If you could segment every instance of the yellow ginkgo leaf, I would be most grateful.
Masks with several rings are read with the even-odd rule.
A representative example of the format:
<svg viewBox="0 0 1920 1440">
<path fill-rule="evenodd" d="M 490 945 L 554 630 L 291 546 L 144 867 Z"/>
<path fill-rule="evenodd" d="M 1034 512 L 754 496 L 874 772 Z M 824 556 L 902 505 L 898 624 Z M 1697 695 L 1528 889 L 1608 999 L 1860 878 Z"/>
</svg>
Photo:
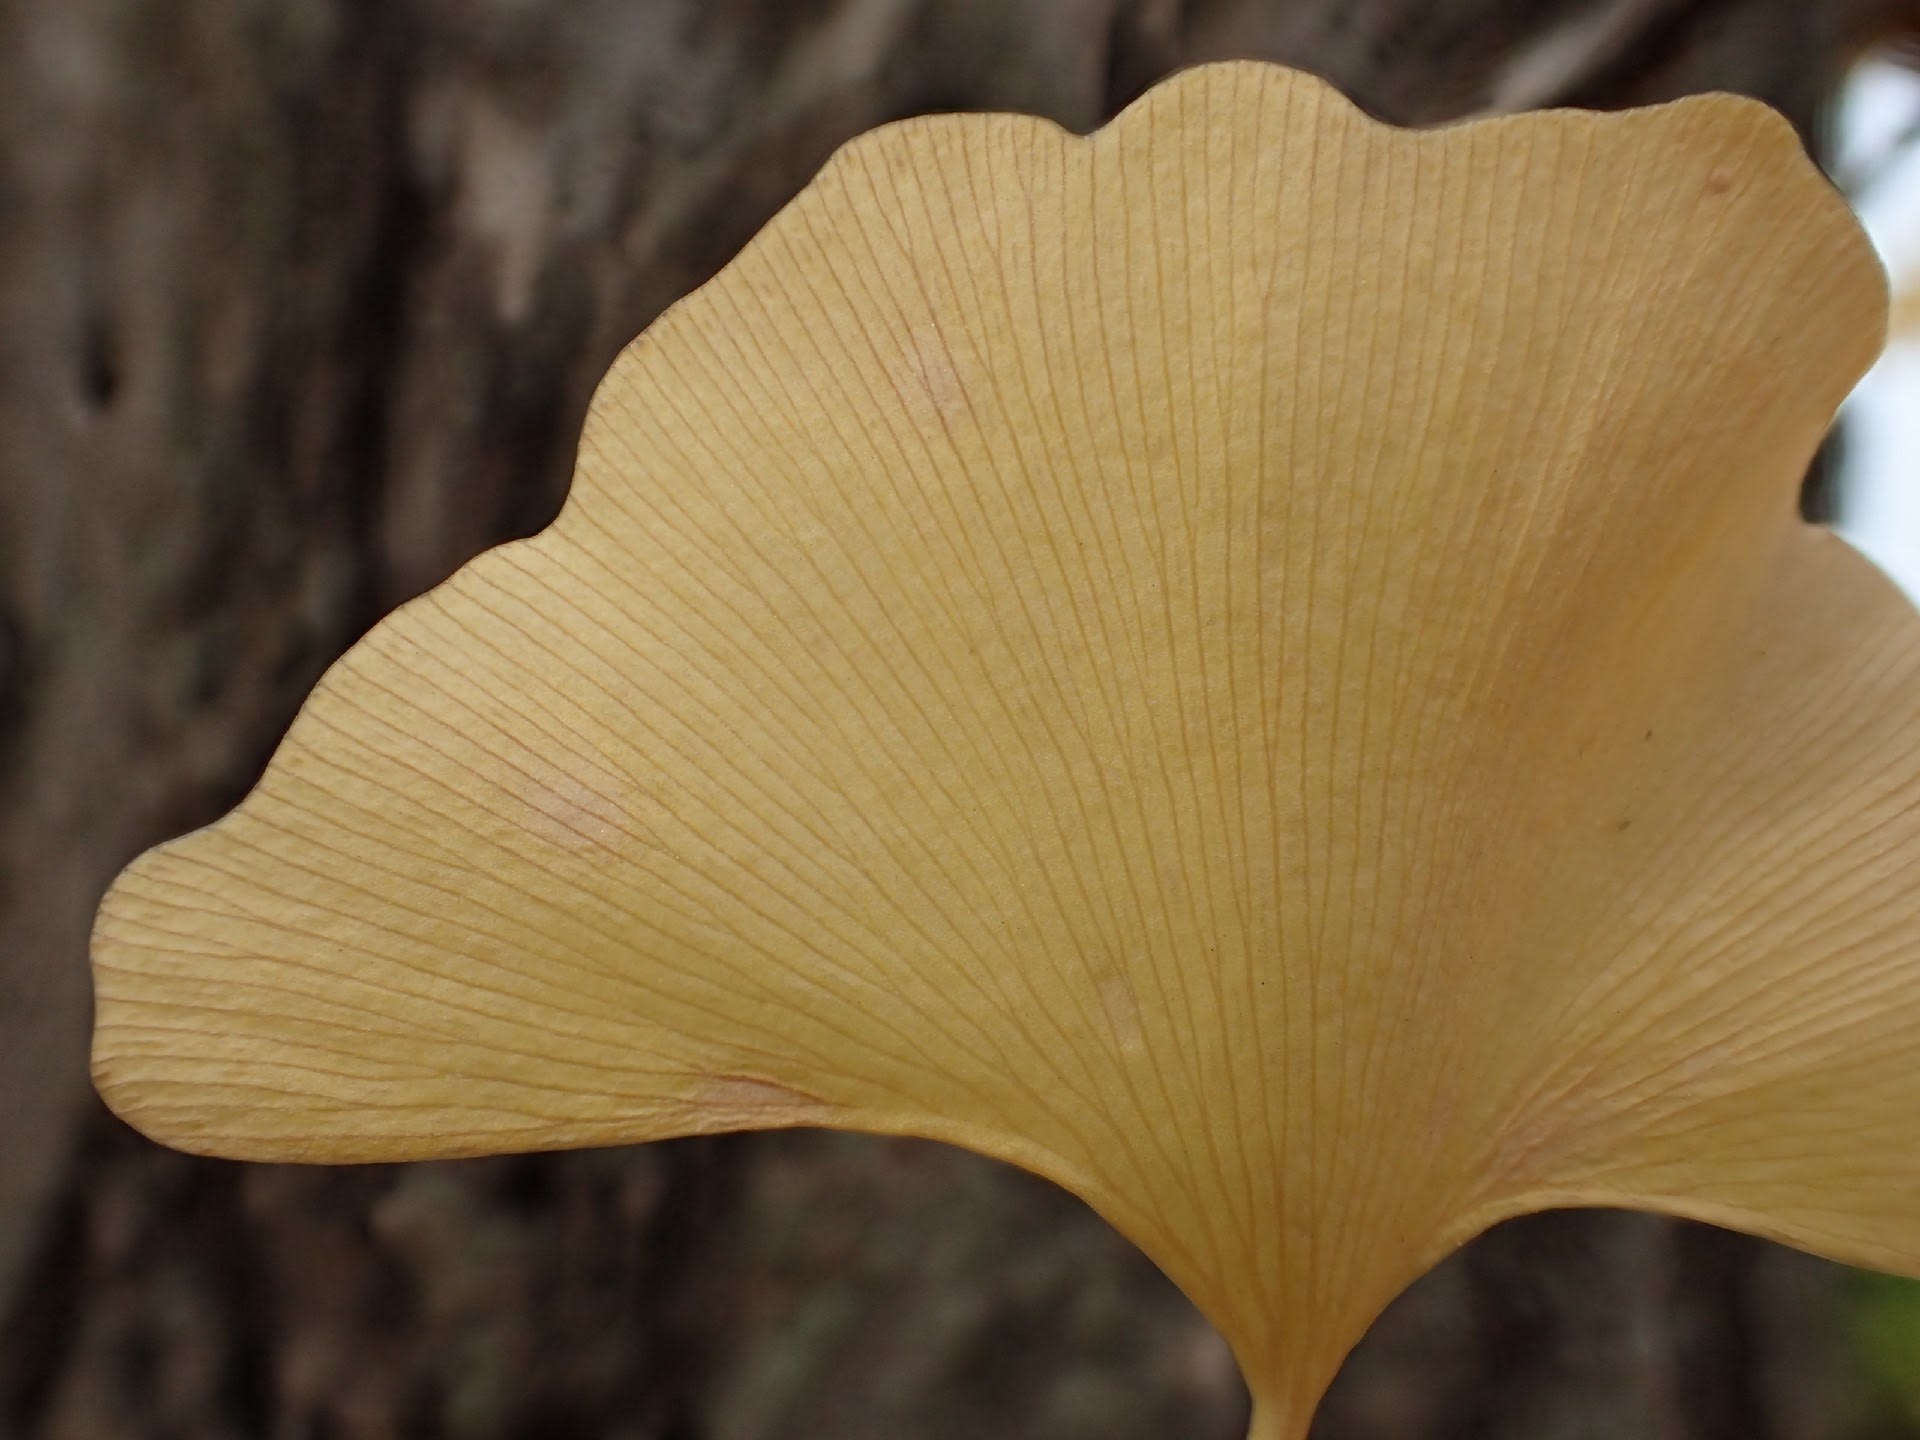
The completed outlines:
<svg viewBox="0 0 1920 1440">
<path fill-rule="evenodd" d="M 1089 140 L 1008 115 L 914 120 L 856 141 L 727 270 L 633 345 L 598 392 L 567 511 L 547 534 L 494 552 L 378 628 L 324 679 L 257 791 L 227 820 L 145 856 L 117 882 L 96 929 L 99 1085 L 134 1124 L 185 1149 L 249 1158 L 368 1160 L 622 1142 L 747 1127 L 822 1125 L 946 1139 L 1030 1167 L 1082 1195 L 1158 1261 L 1224 1330 L 1255 1392 L 1257 1434 L 1295 1437 L 1347 1349 L 1399 1288 L 1482 1226 L 1542 1205 L 1620 1203 L 1698 1216 L 1885 1268 L 1920 1267 L 1920 619 L 1863 560 L 1795 519 L 1795 487 L 1836 405 L 1880 343 L 1886 284 L 1865 240 L 1778 117 L 1726 96 L 1611 117 L 1561 112 L 1413 134 L 1374 124 L 1311 78 L 1233 64 L 1184 74 Z"/>
<path fill-rule="evenodd" d="M 1916 277 L 1896 293 L 1893 300 L 1891 328 L 1893 333 L 1903 338 L 1920 336 L 1920 277 Z"/>
</svg>

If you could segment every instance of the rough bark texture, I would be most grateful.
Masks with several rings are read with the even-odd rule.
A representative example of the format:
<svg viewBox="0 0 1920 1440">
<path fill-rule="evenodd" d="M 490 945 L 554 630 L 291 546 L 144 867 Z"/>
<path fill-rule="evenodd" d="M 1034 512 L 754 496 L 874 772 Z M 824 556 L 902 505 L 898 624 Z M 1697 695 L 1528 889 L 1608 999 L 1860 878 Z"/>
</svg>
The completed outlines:
<svg viewBox="0 0 1920 1440">
<path fill-rule="evenodd" d="M 1807 129 L 1847 58 L 1897 7 L 1859 0 L 459 0 L 0 0 L 0 1301 L 0 1436 L 389 1436 L 1232 1436 L 1245 1405 L 1220 1344 L 1153 1270 L 1088 1214 L 1039 1182 L 936 1147 L 798 1135 L 478 1164 L 325 1172 L 212 1165 L 154 1150 L 103 1115 L 85 1085 L 86 928 L 106 880 L 138 848 L 215 814 L 244 790 L 317 673 L 377 615 L 556 510 L 590 387 L 620 344 L 726 259 L 844 138 L 881 121 L 934 109 L 1018 107 L 1085 130 L 1176 64 L 1236 54 L 1284 59 L 1326 73 L 1377 114 L 1409 123 L 1547 103 L 1622 104 L 1723 87 L 1767 98 Z M 1828 1270 L 1767 1247 L 1643 1217 L 1558 1215 L 1503 1229 L 1417 1287 L 1362 1349 L 1326 1409 L 1329 1436 L 1817 1437 L 1838 1434 Z"/>
</svg>

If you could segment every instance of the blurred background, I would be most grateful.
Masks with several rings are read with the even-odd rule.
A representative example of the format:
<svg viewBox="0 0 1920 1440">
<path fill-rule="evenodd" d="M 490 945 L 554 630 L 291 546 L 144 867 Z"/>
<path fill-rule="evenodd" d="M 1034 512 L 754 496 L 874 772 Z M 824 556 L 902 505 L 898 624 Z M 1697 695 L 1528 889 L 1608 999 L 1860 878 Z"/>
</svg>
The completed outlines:
<svg viewBox="0 0 1920 1440">
<path fill-rule="evenodd" d="M 1830 165 L 1888 266 L 1895 294 L 1892 332 L 1885 355 L 1854 394 L 1845 414 L 1843 459 L 1838 468 L 1837 528 L 1892 575 L 1911 595 L 1920 596 L 1920 63 L 1901 64 L 1892 54 L 1871 54 L 1850 73 L 1832 115 Z"/>
<path fill-rule="evenodd" d="M 152 1147 L 108 1117 L 87 1086 L 87 926 L 106 881 L 138 849 L 215 816 L 245 790 L 319 671 L 380 615 L 491 544 L 540 527 L 561 501 L 587 396 L 619 345 L 724 262 L 845 138 L 882 121 L 935 110 L 1020 108 L 1089 130 L 1171 68 L 1230 55 L 1278 59 L 1324 74 L 1378 116 L 1413 125 L 1547 105 L 1614 107 L 1727 88 L 1779 107 L 1859 208 L 1896 273 L 1898 337 L 1809 479 L 1807 505 L 1920 592 L 1920 6 L 1885 0 L 0 0 L 0 1440 L 458 1440 L 989 1437 L 1239 1440 L 1247 1403 L 1221 1342 L 1147 1262 L 1075 1202 L 1033 1178 L 933 1145 L 803 1133 L 468 1163 L 319 1170 L 200 1162 Z M 1920 1436 L 1920 1289 L 1702 1227 L 1634 1214 L 1563 1212 L 1501 1226 L 1415 1286 L 1357 1351 L 1322 1412 L 1320 1436 L 1884 1440 Z"/>
</svg>

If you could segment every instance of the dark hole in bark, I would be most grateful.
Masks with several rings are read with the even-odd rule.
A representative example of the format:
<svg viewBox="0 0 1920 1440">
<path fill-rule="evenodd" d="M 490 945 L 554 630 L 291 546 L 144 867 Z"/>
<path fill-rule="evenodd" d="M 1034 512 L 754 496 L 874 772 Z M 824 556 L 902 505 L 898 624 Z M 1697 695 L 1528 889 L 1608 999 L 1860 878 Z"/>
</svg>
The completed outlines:
<svg viewBox="0 0 1920 1440">
<path fill-rule="evenodd" d="M 104 315 L 95 314 L 87 321 L 80 349 L 81 374 L 80 379 L 82 396 L 88 407 L 99 412 L 110 409 L 120 393 L 123 380 L 120 346 L 112 325 Z"/>
<path fill-rule="evenodd" d="M 6 773 L 9 748 L 24 728 L 31 690 L 28 640 L 24 624 L 15 610 L 0 601 L 0 776 Z"/>
</svg>

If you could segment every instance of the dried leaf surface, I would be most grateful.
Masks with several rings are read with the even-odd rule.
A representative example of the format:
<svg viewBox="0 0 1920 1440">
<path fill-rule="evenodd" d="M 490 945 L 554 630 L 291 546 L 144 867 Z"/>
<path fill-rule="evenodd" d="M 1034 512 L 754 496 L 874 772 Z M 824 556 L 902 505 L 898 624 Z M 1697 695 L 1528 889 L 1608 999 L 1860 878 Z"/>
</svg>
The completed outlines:
<svg viewBox="0 0 1920 1440">
<path fill-rule="evenodd" d="M 122 877 L 97 926 L 97 1078 L 116 1109 L 170 1143 L 237 1157 L 356 1160 L 612 1143 L 742 1127 L 822 1125 L 931 1136 L 1022 1163 L 1078 1191 L 1147 1250 L 1223 1327 L 1260 1398 L 1260 1430 L 1291 1434 L 1367 1321 L 1420 1269 L 1496 1217 L 1552 1203 L 1642 1204 L 1743 1226 L 1848 1259 L 1920 1270 L 1920 620 L 1863 560 L 1794 518 L 1795 485 L 1838 400 L 1879 344 L 1886 287 L 1861 235 L 1775 116 L 1722 96 L 1609 118 L 1564 112 L 1413 134 L 1374 124 L 1310 78 L 1233 64 L 1170 81 L 1089 141 L 1016 116 L 914 120 L 856 141 L 730 268 L 635 343 L 600 388 L 565 515 L 543 536 L 493 552 L 377 629 L 325 678 L 255 795 L 222 823 L 146 856 Z"/>
</svg>

